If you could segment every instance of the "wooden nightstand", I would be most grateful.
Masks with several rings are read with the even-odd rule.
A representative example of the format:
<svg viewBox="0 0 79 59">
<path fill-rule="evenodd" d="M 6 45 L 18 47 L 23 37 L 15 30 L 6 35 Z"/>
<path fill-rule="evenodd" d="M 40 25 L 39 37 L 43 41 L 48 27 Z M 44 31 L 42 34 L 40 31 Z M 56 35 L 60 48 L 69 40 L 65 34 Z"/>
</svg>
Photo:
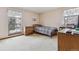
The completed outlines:
<svg viewBox="0 0 79 59">
<path fill-rule="evenodd" d="M 32 26 L 28 26 L 26 27 L 25 28 L 25 35 L 29 35 L 34 33 L 33 27 Z"/>
</svg>

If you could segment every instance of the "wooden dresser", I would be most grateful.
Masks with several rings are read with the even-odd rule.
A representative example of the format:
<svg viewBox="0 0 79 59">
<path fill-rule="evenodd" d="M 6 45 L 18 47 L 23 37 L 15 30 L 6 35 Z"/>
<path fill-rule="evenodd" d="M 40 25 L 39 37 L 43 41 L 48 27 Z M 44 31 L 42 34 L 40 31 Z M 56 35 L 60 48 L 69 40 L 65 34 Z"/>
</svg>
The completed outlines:
<svg viewBox="0 0 79 59">
<path fill-rule="evenodd" d="M 74 35 L 66 33 L 58 32 L 58 50 L 61 51 L 79 51 L 79 35 Z"/>
<path fill-rule="evenodd" d="M 25 29 L 25 35 L 29 35 L 34 33 L 34 30 L 32 26 L 26 26 Z"/>
</svg>

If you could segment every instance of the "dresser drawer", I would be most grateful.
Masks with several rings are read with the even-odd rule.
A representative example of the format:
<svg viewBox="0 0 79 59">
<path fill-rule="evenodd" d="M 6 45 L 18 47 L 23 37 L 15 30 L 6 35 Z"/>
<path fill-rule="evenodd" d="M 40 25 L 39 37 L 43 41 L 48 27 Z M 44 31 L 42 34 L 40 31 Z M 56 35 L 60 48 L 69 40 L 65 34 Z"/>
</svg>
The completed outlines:
<svg viewBox="0 0 79 59">
<path fill-rule="evenodd" d="M 33 34 L 34 30 L 33 32 L 33 27 L 31 26 L 29 26 L 25 28 L 25 35 L 28 35 Z"/>
<path fill-rule="evenodd" d="M 58 32 L 58 50 L 61 51 L 79 51 L 79 35 L 75 35 L 64 33 Z"/>
</svg>

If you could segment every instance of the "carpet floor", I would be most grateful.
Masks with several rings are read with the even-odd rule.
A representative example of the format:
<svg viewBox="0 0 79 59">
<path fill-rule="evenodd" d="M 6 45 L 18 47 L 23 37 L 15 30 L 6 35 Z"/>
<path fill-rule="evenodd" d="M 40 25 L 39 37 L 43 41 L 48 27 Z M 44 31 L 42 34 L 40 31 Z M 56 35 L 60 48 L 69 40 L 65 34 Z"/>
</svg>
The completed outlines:
<svg viewBox="0 0 79 59">
<path fill-rule="evenodd" d="M 58 42 L 57 41 L 57 36 L 53 36 L 52 38 L 50 37 L 38 34 L 32 34 L 34 35 L 24 36 L 25 35 L 15 37 L 2 40 L 0 40 L 0 51 L 57 51 L 58 47 L 57 49 L 58 45 L 57 47 L 58 43 L 57 45 Z"/>
</svg>

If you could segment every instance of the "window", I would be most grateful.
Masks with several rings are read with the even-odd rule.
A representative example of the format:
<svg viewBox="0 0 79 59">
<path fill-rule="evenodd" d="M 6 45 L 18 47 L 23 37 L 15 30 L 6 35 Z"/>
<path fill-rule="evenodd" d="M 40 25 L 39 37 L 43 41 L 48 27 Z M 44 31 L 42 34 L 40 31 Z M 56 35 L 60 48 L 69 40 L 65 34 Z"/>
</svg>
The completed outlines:
<svg viewBox="0 0 79 59">
<path fill-rule="evenodd" d="M 72 8 L 74 9 L 69 9 L 64 11 L 64 23 L 65 25 L 70 24 L 78 25 L 77 24 L 79 12 L 79 8 Z"/>
<path fill-rule="evenodd" d="M 13 10 L 8 10 L 8 18 L 9 22 L 8 27 L 9 31 L 8 29 L 9 33 L 9 34 L 18 33 L 16 32 L 21 32 L 22 30 L 22 15 L 21 11 Z"/>
</svg>

